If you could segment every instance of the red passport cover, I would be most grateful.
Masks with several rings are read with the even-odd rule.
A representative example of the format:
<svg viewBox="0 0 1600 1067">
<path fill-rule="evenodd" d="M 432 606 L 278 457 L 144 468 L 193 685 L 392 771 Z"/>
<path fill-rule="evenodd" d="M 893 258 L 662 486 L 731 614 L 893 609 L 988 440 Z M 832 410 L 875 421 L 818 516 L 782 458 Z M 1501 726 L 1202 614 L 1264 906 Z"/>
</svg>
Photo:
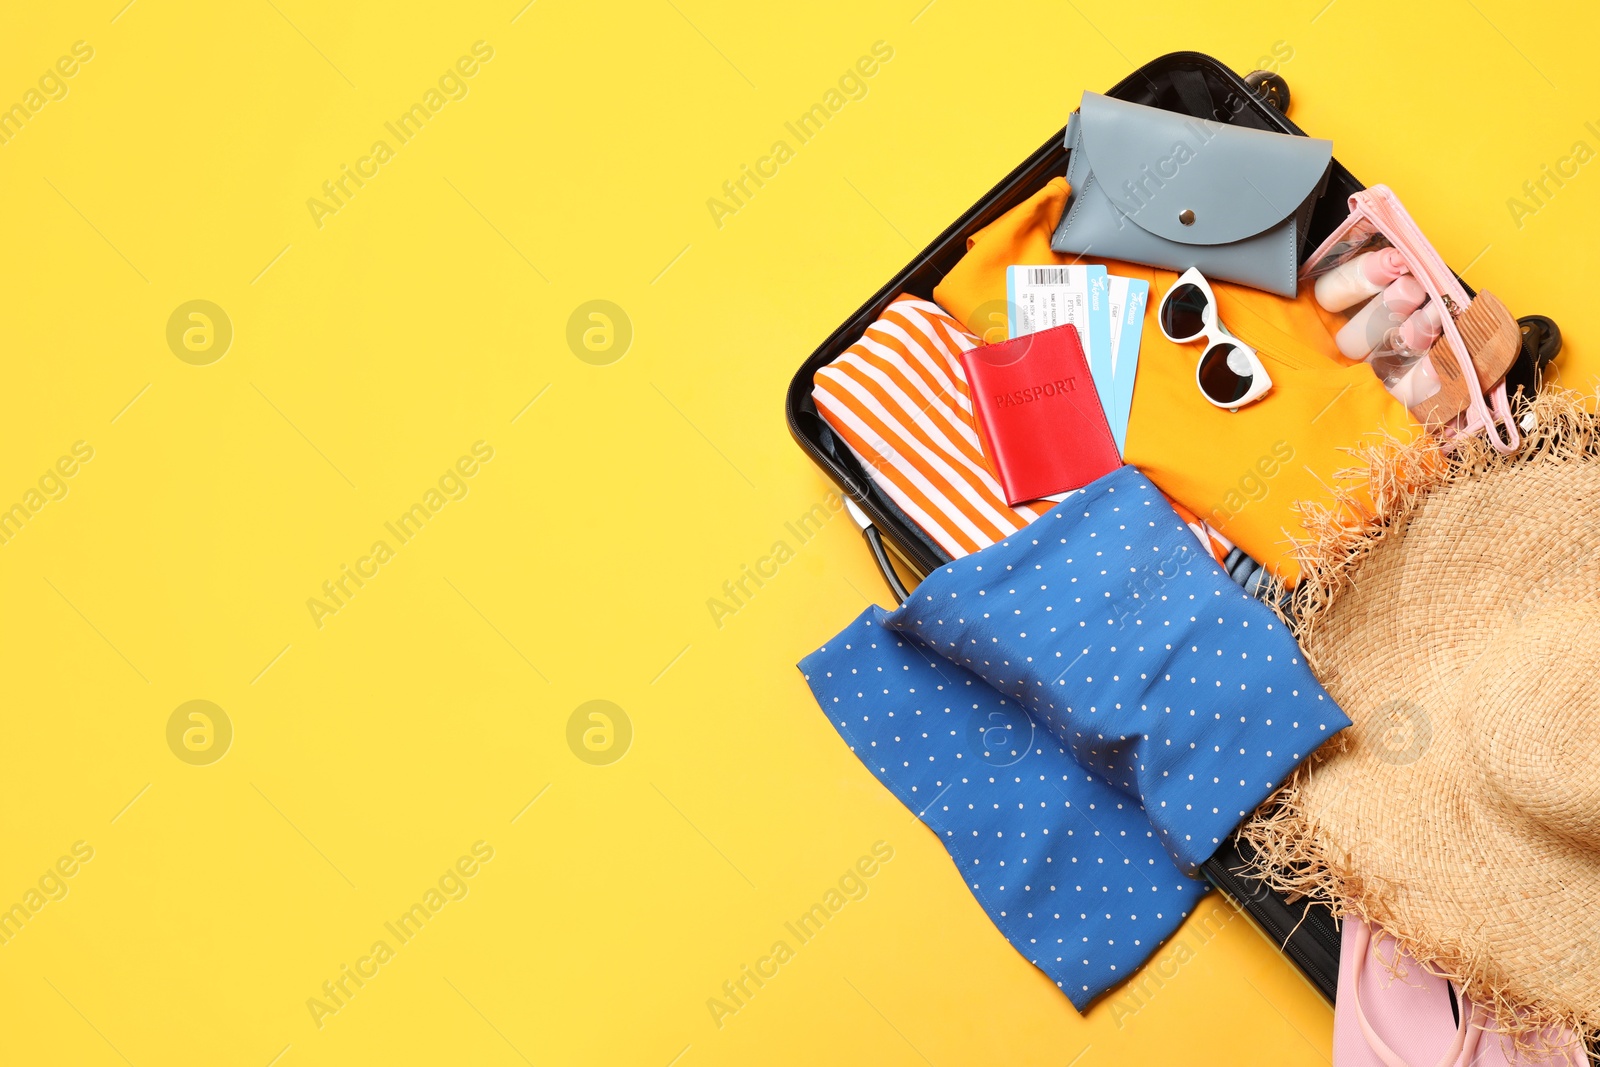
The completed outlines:
<svg viewBox="0 0 1600 1067">
<path fill-rule="evenodd" d="M 962 360 L 985 452 L 1011 506 L 1079 488 L 1118 468 L 1122 462 L 1106 419 L 1075 326 L 1065 325 L 962 353 Z"/>
</svg>

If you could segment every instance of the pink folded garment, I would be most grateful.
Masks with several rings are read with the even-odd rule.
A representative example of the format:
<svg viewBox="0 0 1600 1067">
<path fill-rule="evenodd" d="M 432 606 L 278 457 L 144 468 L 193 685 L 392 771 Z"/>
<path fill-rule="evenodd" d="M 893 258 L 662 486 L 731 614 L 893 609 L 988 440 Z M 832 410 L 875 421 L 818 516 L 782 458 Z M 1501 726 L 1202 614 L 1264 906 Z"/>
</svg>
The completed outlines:
<svg viewBox="0 0 1600 1067">
<path fill-rule="evenodd" d="M 1459 997 L 1459 1024 L 1451 1006 L 1450 990 L 1446 980 L 1428 972 L 1384 933 L 1376 934 L 1361 918 L 1344 916 L 1334 1031 L 1333 1067 L 1588 1067 L 1588 1060 L 1576 1038 L 1568 1031 L 1548 1031 L 1543 1035 L 1550 1052 L 1546 1058 L 1517 1051 L 1507 1038 L 1482 1028 L 1487 1016 L 1468 997 Z"/>
</svg>

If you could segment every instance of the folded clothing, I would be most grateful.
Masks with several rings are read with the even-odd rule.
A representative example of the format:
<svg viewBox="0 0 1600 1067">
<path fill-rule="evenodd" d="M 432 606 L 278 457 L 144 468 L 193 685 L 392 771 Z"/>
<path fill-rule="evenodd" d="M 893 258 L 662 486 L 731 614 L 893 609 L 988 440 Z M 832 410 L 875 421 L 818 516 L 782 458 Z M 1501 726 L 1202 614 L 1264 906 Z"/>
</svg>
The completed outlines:
<svg viewBox="0 0 1600 1067">
<path fill-rule="evenodd" d="M 1001 694 L 1023 702 L 1033 720 L 1067 746 L 1079 763 L 1145 805 L 1157 835 L 1181 870 L 1192 873 L 1295 766 L 1349 721 L 1313 675 L 1288 628 L 1268 608 L 1242 591 L 1214 561 L 1195 550 L 1192 534 L 1143 473 L 1126 465 L 1068 497 L 1024 532 L 932 572 L 886 623 L 943 658 L 971 670 Z"/>
<path fill-rule="evenodd" d="M 934 302 L 989 344 L 1008 338 L 1006 268 L 1015 265 L 1061 265 L 1084 262 L 1084 256 L 1056 253 L 1049 244 L 1071 190 L 1064 176 L 1052 179 L 1040 191 L 967 239 L 967 252 L 933 290 Z"/>
<path fill-rule="evenodd" d="M 1291 300 L 1236 285 L 1212 283 L 1226 329 L 1257 351 L 1274 384 L 1263 399 L 1233 412 L 1210 404 L 1199 391 L 1194 377 L 1201 345 L 1168 342 L 1151 316 L 1131 404 L 1125 458 L 1290 585 L 1299 580 L 1296 540 L 1304 538 L 1299 502 L 1334 507 L 1345 493 L 1353 493 L 1371 507 L 1350 451 L 1364 443 L 1412 440 L 1424 430 L 1362 362 L 1349 362 L 1337 354 L 1327 324 L 1306 285 L 1303 297 Z M 1116 266 L 1119 273 L 1140 272 L 1151 281 L 1151 306 L 1155 308 L 1176 279 L 1173 273 L 1127 264 Z"/>
<path fill-rule="evenodd" d="M 1139 471 L 1125 466 L 1065 498 L 1028 529 L 938 569 L 892 614 L 873 609 L 800 665 L 818 701 L 862 761 L 938 834 L 981 903 L 1020 952 L 1051 976 L 1079 1008 L 1122 978 L 1171 934 L 1204 886 L 1184 880 L 1305 756 L 1349 722 L 1310 673 L 1290 633 L 1266 607 L 1244 594 L 1196 544 L 1184 522 Z"/>
<path fill-rule="evenodd" d="M 983 453 L 960 355 L 981 343 L 932 302 L 902 294 L 846 353 L 814 374 L 813 398 L 819 413 L 862 464 L 871 479 L 952 558 L 963 557 L 1023 528 L 1054 505 L 1051 498 L 1010 506 Z M 1200 541 L 1221 560 L 1232 546 L 1192 514 L 1185 514 Z"/>
<path fill-rule="evenodd" d="M 996 692 L 971 672 L 923 651 L 907 637 L 883 625 L 888 613 L 875 606 L 799 665 L 818 702 L 850 748 L 885 786 L 938 836 L 970 890 L 1004 937 L 1028 960 L 1050 977 L 1079 1010 L 1128 976 L 1175 931 L 1207 891 L 1207 883 L 1183 876 L 1157 841 L 1141 805 L 1077 764 L 1064 746 L 1035 726 L 1018 703 Z"/>
<path fill-rule="evenodd" d="M 888 496 L 952 557 L 963 556 L 1023 527 L 1052 505 L 1047 501 L 1010 506 L 982 451 L 960 355 L 980 343 L 933 303 L 902 294 L 848 351 L 815 373 L 813 397 L 820 413 Z"/>
<path fill-rule="evenodd" d="M 1223 326 L 1256 349 L 1274 382 L 1271 393 L 1234 413 L 1214 406 L 1201 395 L 1194 378 L 1201 345 L 1171 343 L 1161 332 L 1152 313 L 1177 277 L 1173 272 L 1107 260 L 1110 273 L 1149 281 L 1151 288 L 1123 458 L 1143 471 L 1170 497 L 1184 505 L 1290 585 L 1299 579 L 1294 541 L 1302 527 L 1296 502 L 1335 506 L 1342 490 L 1361 492 L 1350 474 L 1350 448 L 1385 435 L 1407 442 L 1423 429 L 1363 363 L 1344 360 L 1335 346 L 1329 318 L 1317 307 L 1307 284 L 1301 297 L 1288 299 L 1238 285 L 1212 281 Z M 1049 240 L 1070 191 L 1060 178 L 968 239 L 968 251 L 934 291 L 935 301 L 955 319 L 992 330 L 995 307 L 1003 337 L 1006 267 L 1015 264 L 1049 264 L 1081 260 L 1049 250 Z"/>
</svg>

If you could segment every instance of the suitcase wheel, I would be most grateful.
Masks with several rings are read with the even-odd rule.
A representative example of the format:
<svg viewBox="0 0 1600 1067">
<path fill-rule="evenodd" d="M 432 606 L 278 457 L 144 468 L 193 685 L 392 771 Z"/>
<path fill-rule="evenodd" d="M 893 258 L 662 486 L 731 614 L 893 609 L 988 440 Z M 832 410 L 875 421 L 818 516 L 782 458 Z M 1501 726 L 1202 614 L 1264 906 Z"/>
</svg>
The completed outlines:
<svg viewBox="0 0 1600 1067">
<path fill-rule="evenodd" d="M 1506 375 L 1505 382 L 1509 395 L 1515 396 L 1519 390 L 1530 399 L 1536 391 L 1547 367 L 1562 350 L 1562 337 L 1560 329 L 1552 319 L 1541 315 L 1527 315 L 1518 319 L 1522 339 L 1521 352 Z"/>
<path fill-rule="evenodd" d="M 1291 101 L 1291 96 L 1288 84 L 1282 76 L 1274 72 L 1263 70 L 1255 70 L 1244 79 L 1257 96 L 1284 115 L 1288 114 Z"/>
<path fill-rule="evenodd" d="M 1525 347 L 1533 354 L 1536 368 L 1541 371 L 1558 355 L 1562 347 L 1562 335 L 1556 323 L 1548 317 L 1540 315 L 1527 315 L 1518 320 Z"/>
</svg>

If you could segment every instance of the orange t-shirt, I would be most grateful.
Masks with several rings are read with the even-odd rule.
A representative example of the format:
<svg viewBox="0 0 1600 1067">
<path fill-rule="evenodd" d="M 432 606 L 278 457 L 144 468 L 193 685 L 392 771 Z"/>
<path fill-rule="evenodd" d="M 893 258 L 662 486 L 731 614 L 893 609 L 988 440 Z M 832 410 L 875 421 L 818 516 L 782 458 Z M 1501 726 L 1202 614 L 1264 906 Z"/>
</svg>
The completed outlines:
<svg viewBox="0 0 1600 1067">
<path fill-rule="evenodd" d="M 1316 306 L 1307 287 L 1293 300 L 1238 285 L 1211 281 L 1224 327 L 1257 351 L 1274 385 L 1264 398 L 1235 412 L 1215 407 L 1200 392 L 1194 378 L 1202 343 L 1176 344 L 1163 337 L 1154 315 L 1177 273 L 1120 261 L 1103 261 L 1110 273 L 1148 280 L 1150 292 L 1124 454 L 1170 497 L 1183 504 L 1285 581 L 1292 583 L 1300 576 L 1293 547 L 1305 535 L 1293 505 L 1300 500 L 1334 506 L 1337 490 L 1361 490 L 1349 448 L 1387 435 L 1407 442 L 1423 430 L 1364 363 L 1347 361 L 1337 353 L 1330 328 L 1339 322 Z M 1084 257 L 1052 252 L 1048 244 L 1068 196 L 1066 179 L 1056 177 L 1034 196 L 970 238 L 967 253 L 934 290 L 935 302 L 990 343 L 1005 338 L 1005 270 L 1009 265 L 1081 262 Z"/>
</svg>

